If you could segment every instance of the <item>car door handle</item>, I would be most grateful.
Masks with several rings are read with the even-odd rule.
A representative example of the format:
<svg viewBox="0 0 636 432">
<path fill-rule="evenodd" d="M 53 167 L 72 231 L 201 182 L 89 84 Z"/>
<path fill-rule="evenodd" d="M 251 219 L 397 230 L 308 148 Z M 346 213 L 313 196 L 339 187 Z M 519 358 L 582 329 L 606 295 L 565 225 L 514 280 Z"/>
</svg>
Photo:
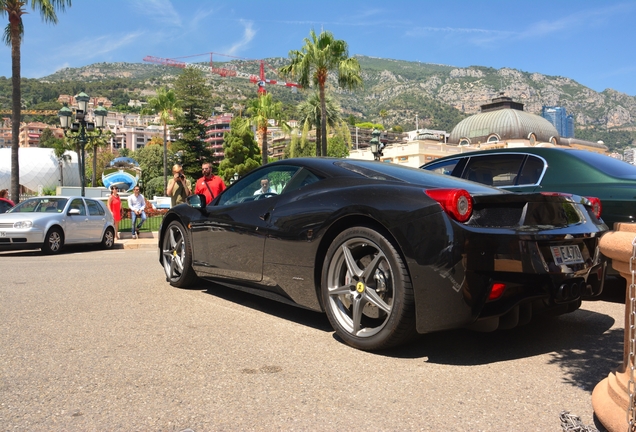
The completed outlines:
<svg viewBox="0 0 636 432">
<path fill-rule="evenodd" d="M 264 221 L 268 219 L 270 215 L 270 212 L 267 212 L 259 216 L 260 219 Z"/>
</svg>

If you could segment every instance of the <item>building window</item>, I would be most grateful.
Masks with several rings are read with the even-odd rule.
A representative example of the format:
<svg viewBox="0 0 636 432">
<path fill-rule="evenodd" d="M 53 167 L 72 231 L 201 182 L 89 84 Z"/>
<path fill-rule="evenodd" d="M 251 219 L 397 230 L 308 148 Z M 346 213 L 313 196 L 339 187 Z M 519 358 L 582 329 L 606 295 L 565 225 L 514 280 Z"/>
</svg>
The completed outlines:
<svg viewBox="0 0 636 432">
<path fill-rule="evenodd" d="M 531 133 L 528 135 L 529 143 L 532 147 L 533 146 L 536 144 L 537 139 L 535 134 L 534 133 Z"/>
<path fill-rule="evenodd" d="M 459 141 L 459 145 L 462 146 L 466 146 L 470 145 L 470 140 L 467 138 L 461 138 Z"/>
<path fill-rule="evenodd" d="M 497 134 L 493 134 L 489 136 L 487 140 L 488 143 L 497 142 L 500 140 L 499 136 Z"/>
</svg>

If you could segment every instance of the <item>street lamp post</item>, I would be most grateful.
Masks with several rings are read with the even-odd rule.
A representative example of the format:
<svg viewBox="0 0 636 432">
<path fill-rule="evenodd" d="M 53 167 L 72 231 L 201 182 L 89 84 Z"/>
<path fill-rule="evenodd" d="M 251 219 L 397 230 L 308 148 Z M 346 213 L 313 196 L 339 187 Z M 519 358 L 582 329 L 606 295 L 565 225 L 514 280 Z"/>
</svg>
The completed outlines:
<svg viewBox="0 0 636 432">
<path fill-rule="evenodd" d="M 380 156 L 382 156 L 382 152 L 381 143 L 379 138 L 381 134 L 381 132 L 376 128 L 375 127 L 371 133 L 372 137 L 370 140 L 370 145 L 372 154 L 373 152 L 374 160 L 380 160 Z"/>
<path fill-rule="evenodd" d="M 75 97 L 78 104 L 78 108 L 75 112 L 75 121 L 72 121 L 73 112 L 68 107 L 64 106 L 58 113 L 61 126 L 64 131 L 66 136 L 77 140 L 80 146 L 80 152 L 78 156 L 80 164 L 80 172 L 81 196 L 85 196 L 85 148 L 87 140 L 86 136 L 86 132 L 92 132 L 97 128 L 101 135 L 101 131 L 104 126 L 105 118 L 107 114 L 107 110 L 101 105 L 94 111 L 95 122 L 88 122 L 87 117 L 88 103 L 90 98 L 86 93 L 82 92 Z M 67 130 L 78 135 L 66 135 Z"/>
</svg>

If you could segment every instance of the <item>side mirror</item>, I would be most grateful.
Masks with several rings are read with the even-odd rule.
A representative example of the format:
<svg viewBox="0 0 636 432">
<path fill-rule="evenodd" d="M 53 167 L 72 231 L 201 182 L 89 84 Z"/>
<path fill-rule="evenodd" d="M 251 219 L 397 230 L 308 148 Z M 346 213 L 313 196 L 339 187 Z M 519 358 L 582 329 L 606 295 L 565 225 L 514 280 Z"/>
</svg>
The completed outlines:
<svg viewBox="0 0 636 432">
<path fill-rule="evenodd" d="M 80 210 L 75 208 L 68 210 L 68 215 L 80 215 Z"/>
<path fill-rule="evenodd" d="M 186 201 L 191 207 L 200 209 L 205 208 L 207 204 L 205 195 L 201 194 L 197 194 L 195 195 L 191 195 L 186 198 Z"/>
</svg>

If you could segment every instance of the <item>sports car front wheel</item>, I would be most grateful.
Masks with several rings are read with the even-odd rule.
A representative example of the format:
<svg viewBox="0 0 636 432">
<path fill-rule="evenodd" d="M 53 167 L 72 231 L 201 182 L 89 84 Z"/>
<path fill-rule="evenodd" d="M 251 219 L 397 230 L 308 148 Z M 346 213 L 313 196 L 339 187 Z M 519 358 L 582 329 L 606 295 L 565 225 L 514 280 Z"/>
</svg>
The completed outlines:
<svg viewBox="0 0 636 432">
<path fill-rule="evenodd" d="M 322 274 L 322 299 L 330 322 L 339 337 L 348 344 L 356 348 L 366 350 L 376 350 L 388 348 L 408 341 L 416 334 L 414 305 L 412 284 L 407 270 L 399 254 L 391 243 L 379 232 L 367 227 L 357 227 L 345 230 L 334 239 L 325 257 Z"/>
<path fill-rule="evenodd" d="M 173 286 L 183 288 L 192 286 L 197 278 L 192 267 L 192 251 L 189 238 L 186 234 L 184 226 L 179 221 L 173 221 L 168 226 L 163 235 L 162 244 L 162 259 L 167 281 Z"/>
</svg>

